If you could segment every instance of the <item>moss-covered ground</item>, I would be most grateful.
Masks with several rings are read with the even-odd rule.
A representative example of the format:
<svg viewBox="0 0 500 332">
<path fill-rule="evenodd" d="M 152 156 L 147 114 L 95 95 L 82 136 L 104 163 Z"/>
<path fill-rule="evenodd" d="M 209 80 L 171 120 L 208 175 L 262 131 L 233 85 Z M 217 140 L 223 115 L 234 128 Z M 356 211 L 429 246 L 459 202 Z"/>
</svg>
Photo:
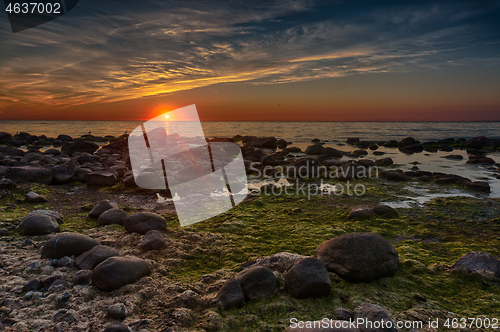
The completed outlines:
<svg viewBox="0 0 500 332">
<path fill-rule="evenodd" d="M 168 227 L 176 231 L 177 236 L 193 232 L 219 234 L 218 240 L 208 247 L 187 253 L 182 264 L 171 267 L 170 278 L 187 283 L 196 281 L 203 275 L 222 269 L 236 272 L 240 270 L 240 264 L 255 257 L 269 255 L 284 251 L 312 256 L 316 247 L 332 237 L 351 232 L 374 232 L 380 234 L 392 243 L 399 252 L 400 266 L 395 276 L 368 283 L 349 283 L 331 274 L 333 286 L 331 295 L 321 298 L 296 300 L 282 291 L 271 298 L 253 301 L 240 308 L 222 312 L 217 310 L 222 317 L 224 331 L 282 331 L 292 317 L 304 320 L 317 320 L 325 317 L 334 318 L 333 310 L 339 306 L 352 310 L 363 301 L 378 303 L 386 308 L 395 317 L 412 320 L 438 316 L 448 313 L 460 317 L 481 317 L 500 318 L 500 284 L 496 281 L 450 271 L 449 267 L 463 255 L 471 251 L 484 251 L 500 257 L 500 199 L 463 197 L 438 198 L 424 205 L 398 210 L 400 217 L 391 219 L 375 218 L 367 220 L 351 220 L 346 217 L 353 206 L 365 205 L 370 206 L 399 195 L 408 195 L 403 184 L 386 182 L 379 180 L 362 180 L 367 189 L 364 196 L 315 196 L 310 198 L 302 195 L 280 196 L 252 195 L 232 210 L 206 221 L 180 229 L 173 214 L 164 214 L 168 221 Z M 83 207 L 109 195 L 109 191 L 94 191 L 85 198 L 80 195 L 77 200 L 71 195 L 62 196 L 61 188 L 27 184 L 0 198 L 0 220 L 6 225 L 21 218 L 31 210 L 54 208 L 65 215 L 62 231 L 80 231 L 98 226 L 96 221 L 89 219 Z M 30 186 L 48 197 L 49 203 L 29 204 L 22 202 L 22 195 Z M 132 210 L 137 207 L 121 205 Z M 60 200 L 67 196 L 67 202 Z M 14 202 L 17 206 L 8 208 Z"/>
</svg>

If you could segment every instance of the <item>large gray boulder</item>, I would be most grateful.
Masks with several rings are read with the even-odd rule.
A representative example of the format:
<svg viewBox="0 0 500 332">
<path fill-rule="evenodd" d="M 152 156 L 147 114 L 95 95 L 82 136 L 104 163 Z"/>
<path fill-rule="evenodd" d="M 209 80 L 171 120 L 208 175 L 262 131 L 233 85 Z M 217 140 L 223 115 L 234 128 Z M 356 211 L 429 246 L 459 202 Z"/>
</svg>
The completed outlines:
<svg viewBox="0 0 500 332">
<path fill-rule="evenodd" d="M 127 232 L 131 233 L 133 232 L 141 234 L 145 234 L 151 230 L 155 230 L 162 231 L 166 229 L 166 220 L 160 215 L 155 213 L 147 212 L 142 212 L 130 216 L 126 218 L 124 222 L 124 226 Z"/>
<path fill-rule="evenodd" d="M 218 306 L 223 310 L 227 310 L 234 307 L 239 307 L 244 303 L 245 297 L 240 285 L 238 281 L 234 279 L 230 279 L 219 291 L 216 298 Z"/>
<path fill-rule="evenodd" d="M 98 221 L 100 225 L 107 225 L 116 224 L 123 225 L 124 221 L 127 217 L 127 215 L 125 211 L 121 209 L 117 208 L 113 208 L 103 212 L 98 218 Z"/>
<path fill-rule="evenodd" d="M 58 234 L 54 236 L 45 243 L 41 250 L 41 258 L 56 258 L 58 259 L 64 256 L 78 256 L 87 251 L 100 244 L 99 242 L 85 235 L 77 233 L 63 232 L 65 233 Z"/>
<path fill-rule="evenodd" d="M 97 286 L 100 290 L 109 291 L 113 290 L 134 282 L 150 273 L 149 265 L 145 260 L 132 256 L 124 256 L 122 257 L 110 257 L 95 267 L 93 271 L 92 278 L 93 284 Z"/>
<path fill-rule="evenodd" d="M 328 270 L 337 274 L 348 281 L 359 282 L 367 282 L 384 277 L 393 276 L 397 269 L 399 260 L 397 250 L 386 240 L 378 234 L 372 233 L 351 233 L 338 236 L 320 245 L 315 251 L 315 256 L 324 262 Z"/>
</svg>

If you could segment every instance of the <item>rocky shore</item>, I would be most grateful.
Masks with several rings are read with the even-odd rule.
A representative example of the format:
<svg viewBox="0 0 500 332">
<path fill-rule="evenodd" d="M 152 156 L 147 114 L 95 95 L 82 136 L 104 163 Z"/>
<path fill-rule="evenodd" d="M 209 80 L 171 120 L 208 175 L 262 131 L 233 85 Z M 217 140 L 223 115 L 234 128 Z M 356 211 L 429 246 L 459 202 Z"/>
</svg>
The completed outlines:
<svg viewBox="0 0 500 332">
<path fill-rule="evenodd" d="M 362 318 L 372 321 L 420 321 L 423 328 L 399 328 L 400 331 L 439 331 L 428 324 L 430 319 L 452 319 L 469 315 L 500 318 L 500 288 L 499 233 L 500 200 L 490 199 L 461 201 L 442 199 L 423 209 L 396 210 L 379 203 L 391 194 L 403 189 L 398 184 L 416 181 L 437 186 L 454 186 L 468 191 L 486 194 L 490 192 L 489 182 L 446 173 L 399 169 L 390 157 L 384 157 L 379 147 L 394 148 L 405 154 L 446 151 L 454 161 L 463 156 L 451 154 L 456 149 L 466 150 L 470 158 L 463 163 L 488 167 L 500 177 L 500 165 L 488 155 L 500 150 L 500 140 L 480 137 L 468 140 L 452 139 L 421 143 L 410 137 L 400 141 L 376 142 L 351 138 L 341 147 L 330 147 L 323 141 L 315 138 L 304 151 L 284 140 L 273 137 L 236 136 L 232 138 L 215 138 L 210 141 L 231 141 L 240 143 L 248 177 L 264 171 L 275 182 L 285 173 L 291 183 L 295 179 L 308 183 L 322 179 L 333 181 L 356 181 L 369 187 L 364 197 L 332 197 L 320 195 L 310 200 L 300 196 L 249 195 L 245 201 L 234 209 L 203 223 L 185 228 L 179 228 L 172 201 L 158 202 L 157 192 L 136 187 L 132 172 L 126 135 L 119 137 L 96 137 L 89 135 L 76 138 L 61 134 L 56 138 L 19 133 L 15 135 L 2 132 L 0 136 L 0 331 L 311 331 L 293 327 L 290 318 L 317 322 L 325 317 L 336 322 Z M 375 331 L 367 326 L 359 326 L 349 331 Z M 169 190 L 158 192 L 162 197 L 171 197 Z M 455 290 L 454 282 L 462 282 L 462 290 Z M 319 331 L 347 331 L 343 329 L 320 329 Z M 375 169 L 376 179 L 369 178 Z"/>
</svg>

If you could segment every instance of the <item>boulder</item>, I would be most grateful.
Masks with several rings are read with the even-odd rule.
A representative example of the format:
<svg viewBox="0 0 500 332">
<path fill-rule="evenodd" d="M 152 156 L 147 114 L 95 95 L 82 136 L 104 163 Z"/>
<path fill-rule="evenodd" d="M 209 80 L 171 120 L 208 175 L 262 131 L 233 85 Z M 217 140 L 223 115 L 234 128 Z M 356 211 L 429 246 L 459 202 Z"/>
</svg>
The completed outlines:
<svg viewBox="0 0 500 332">
<path fill-rule="evenodd" d="M 8 142 L 13 140 L 13 138 L 11 134 L 6 132 L 0 132 L 0 144 L 4 144 Z"/>
<path fill-rule="evenodd" d="M 125 256 L 123 257 L 110 257 L 95 267 L 93 271 L 92 278 L 93 284 L 97 286 L 100 290 L 109 291 L 113 290 L 134 282 L 150 273 L 149 265 L 145 260 L 132 256 Z"/>
<path fill-rule="evenodd" d="M 375 165 L 382 166 L 389 166 L 394 164 L 393 159 L 388 157 L 386 158 L 382 158 L 375 161 Z"/>
<path fill-rule="evenodd" d="M 22 235 L 26 235 L 30 236 L 37 235 L 44 235 L 59 232 L 60 228 L 56 220 L 49 216 L 40 214 L 29 214 L 23 218 L 17 229 Z"/>
<path fill-rule="evenodd" d="M 108 258 L 116 256 L 120 256 L 119 252 L 115 249 L 104 245 L 98 245 L 78 256 L 75 262 L 78 268 L 82 270 L 91 270 L 95 268 L 99 264 Z"/>
<path fill-rule="evenodd" d="M 72 284 L 75 285 L 86 285 L 90 284 L 92 276 L 92 271 L 90 270 L 80 270 L 75 273 L 72 278 Z"/>
<path fill-rule="evenodd" d="M 52 181 L 53 175 L 50 169 L 39 166 L 15 166 L 7 169 L 4 175 L 5 177 L 18 183 L 34 182 L 49 185 Z"/>
<path fill-rule="evenodd" d="M 125 211 L 121 209 L 117 208 L 113 208 L 105 211 L 101 214 L 99 215 L 98 220 L 99 224 L 101 225 L 105 225 L 116 224 L 123 225 L 124 221 L 127 217 L 127 215 Z"/>
<path fill-rule="evenodd" d="M 242 269 L 257 266 L 261 266 L 269 268 L 269 269 L 278 271 L 282 273 L 290 268 L 297 262 L 308 257 L 302 255 L 285 252 L 282 252 L 268 256 L 259 257 L 248 261 L 241 264 Z"/>
<path fill-rule="evenodd" d="M 385 309 L 378 305 L 368 303 L 364 302 L 354 310 L 354 316 L 356 320 L 364 321 L 366 323 L 358 325 L 361 332 L 398 332 L 392 319 Z M 375 322 L 385 323 L 384 328 L 380 327 L 376 328 Z"/>
<path fill-rule="evenodd" d="M 396 210 L 389 206 L 385 205 L 377 205 L 372 209 L 375 214 L 376 215 L 381 217 L 390 218 L 398 218 L 399 216 L 398 212 Z"/>
<path fill-rule="evenodd" d="M 96 143 L 87 141 L 76 141 L 78 142 L 73 142 L 65 144 L 62 147 L 60 152 L 65 153 L 71 156 L 75 153 L 78 152 L 83 152 L 91 154 L 93 154 L 99 147 Z"/>
<path fill-rule="evenodd" d="M 145 234 L 151 230 L 156 230 L 161 231 L 166 230 L 166 220 L 160 215 L 155 213 L 147 212 L 142 212 L 130 216 L 125 219 L 124 224 L 126 231 L 130 233 L 135 232 L 141 234 Z"/>
<path fill-rule="evenodd" d="M 106 313 L 107 317 L 114 319 L 120 320 L 124 320 L 126 317 L 132 313 L 132 308 L 128 306 L 123 303 L 115 303 L 107 308 Z"/>
<path fill-rule="evenodd" d="M 354 219 L 363 220 L 368 219 L 374 216 L 375 215 L 374 211 L 370 208 L 366 207 L 357 207 L 352 209 L 348 216 L 349 219 Z"/>
<path fill-rule="evenodd" d="M 85 235 L 77 233 L 63 232 L 65 233 L 58 234 L 54 236 L 48 241 L 44 244 L 41 250 L 41 258 L 56 258 L 58 259 L 64 256 L 78 256 L 87 251 L 100 244 L 99 242 Z"/>
<path fill-rule="evenodd" d="M 270 269 L 261 266 L 247 268 L 236 275 L 235 279 L 239 282 L 246 299 L 251 300 L 258 298 L 270 296 L 274 294 L 277 290 L 277 280 L 274 274 Z"/>
<path fill-rule="evenodd" d="M 235 279 L 231 279 L 218 291 L 216 299 L 219 307 L 224 310 L 227 310 L 234 307 L 239 307 L 244 303 L 245 297 L 242 289 L 239 282 Z"/>
<path fill-rule="evenodd" d="M 102 213 L 113 208 L 118 208 L 118 206 L 115 202 L 111 202 L 108 200 L 102 200 L 94 206 L 94 207 L 90 212 L 88 216 L 91 218 L 97 219 Z"/>
<path fill-rule="evenodd" d="M 306 148 L 304 153 L 308 155 L 318 155 L 322 154 L 323 147 L 323 143 L 319 143 L 321 144 L 315 144 L 311 145 Z"/>
<path fill-rule="evenodd" d="M 326 266 L 321 260 L 313 257 L 308 257 L 297 262 L 284 274 L 285 288 L 289 294 L 296 298 L 318 297 L 327 296 L 330 292 L 332 286 Z"/>
<path fill-rule="evenodd" d="M 117 182 L 117 176 L 111 173 L 112 172 L 102 171 L 96 171 L 85 175 L 85 182 L 90 186 L 112 186 L 116 184 Z"/>
<path fill-rule="evenodd" d="M 277 139 L 274 137 L 261 137 L 259 138 L 254 138 L 254 139 L 250 141 L 249 145 L 252 147 L 260 148 L 275 149 L 277 148 Z"/>
<path fill-rule="evenodd" d="M 487 277 L 493 277 L 500 278 L 500 261 L 494 256 L 490 254 L 483 252 L 470 252 L 459 259 L 450 269 L 455 270 L 461 271 L 467 273 L 472 273 Z"/>
<path fill-rule="evenodd" d="M 372 233 L 350 233 L 341 235 L 327 241 L 319 246 L 315 251 L 315 256 L 324 262 L 328 270 L 337 274 L 348 281 L 359 282 L 367 282 L 384 277 L 393 276 L 397 269 L 398 265 L 398 252 L 388 241 L 378 234 Z"/>
<path fill-rule="evenodd" d="M 142 251 L 161 250 L 166 248 L 167 247 L 167 243 L 165 237 L 157 230 L 149 230 L 143 237 L 139 246 Z"/>
</svg>

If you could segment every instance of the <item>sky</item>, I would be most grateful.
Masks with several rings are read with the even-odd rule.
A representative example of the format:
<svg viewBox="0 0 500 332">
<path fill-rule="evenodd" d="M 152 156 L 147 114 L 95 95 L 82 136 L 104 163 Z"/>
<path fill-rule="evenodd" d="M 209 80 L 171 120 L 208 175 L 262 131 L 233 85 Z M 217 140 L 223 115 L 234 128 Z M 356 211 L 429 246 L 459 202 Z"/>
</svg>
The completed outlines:
<svg viewBox="0 0 500 332">
<path fill-rule="evenodd" d="M 80 0 L 79 4 L 63 16 L 37 27 L 13 34 L 6 12 L 0 12 L 0 119 L 77 120 L 146 120 L 164 112 L 195 103 L 201 119 L 209 121 L 500 121 L 500 1 L 338 1 L 290 0 L 218 1 L 171 0 L 117 1 Z"/>
</svg>

